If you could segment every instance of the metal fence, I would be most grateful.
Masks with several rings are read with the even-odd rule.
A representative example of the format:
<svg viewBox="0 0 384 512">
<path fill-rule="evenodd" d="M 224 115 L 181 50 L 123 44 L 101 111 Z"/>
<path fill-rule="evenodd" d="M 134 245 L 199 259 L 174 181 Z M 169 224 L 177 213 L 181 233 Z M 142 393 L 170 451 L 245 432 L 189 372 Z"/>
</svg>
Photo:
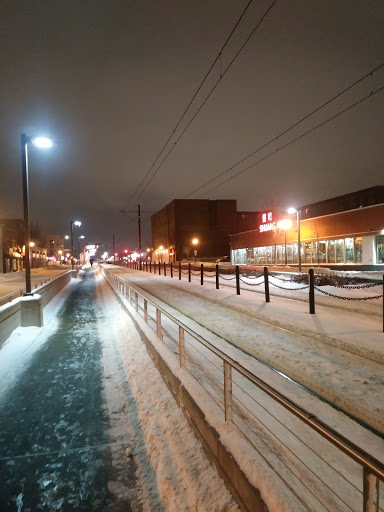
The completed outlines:
<svg viewBox="0 0 384 512">
<path fill-rule="evenodd" d="M 220 289 L 220 280 L 227 281 L 233 281 L 238 295 L 241 293 L 241 282 L 247 289 L 264 285 L 265 302 L 270 302 L 270 289 L 273 287 L 286 291 L 296 292 L 308 289 L 308 302 L 310 314 L 315 314 L 315 292 L 337 299 L 344 301 L 358 301 L 382 300 L 382 305 L 383 333 L 384 331 L 384 275 L 382 282 L 357 285 L 344 285 L 338 282 L 332 283 L 328 283 L 329 286 L 353 292 L 358 289 L 379 288 L 380 293 L 373 295 L 362 297 L 347 296 L 329 292 L 320 288 L 318 283 L 322 276 L 315 274 L 313 269 L 309 270 L 308 274 L 299 274 L 300 280 L 304 283 L 297 286 L 293 286 L 292 276 L 288 274 L 284 276 L 269 272 L 268 267 L 264 267 L 262 272 L 251 273 L 248 271 L 241 271 L 239 265 L 235 266 L 235 271 L 229 268 L 223 270 L 217 263 L 214 268 L 210 267 L 206 268 L 201 263 L 200 267 L 189 264 L 183 266 L 180 261 L 176 267 L 172 264 L 161 263 L 143 262 L 142 264 L 136 263 L 129 263 L 127 267 L 166 276 L 168 267 L 169 273 L 172 278 L 177 274 L 180 281 L 183 274 L 188 276 L 188 281 L 191 282 L 193 276 L 199 276 L 201 285 L 204 285 L 204 277 L 215 278 L 216 289 Z"/>
<path fill-rule="evenodd" d="M 124 300 L 142 316 L 145 322 L 178 359 L 180 368 L 194 378 L 209 401 L 210 411 L 214 412 L 222 425 L 231 424 L 237 428 L 239 439 L 246 442 L 258 459 L 262 459 L 266 467 L 275 474 L 282 485 L 291 492 L 303 510 L 310 512 L 316 511 L 347 512 L 383 512 L 383 508 L 379 503 L 383 498 L 384 464 L 326 423 L 237 362 L 187 326 L 111 271 L 102 269 L 104 276 L 120 297 Z"/>
</svg>

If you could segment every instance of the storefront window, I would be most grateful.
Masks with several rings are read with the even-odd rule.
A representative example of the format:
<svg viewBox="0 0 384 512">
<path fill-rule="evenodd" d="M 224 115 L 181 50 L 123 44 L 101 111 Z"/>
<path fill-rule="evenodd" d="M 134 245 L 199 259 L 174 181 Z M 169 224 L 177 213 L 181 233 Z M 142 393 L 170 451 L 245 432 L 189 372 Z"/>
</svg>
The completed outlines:
<svg viewBox="0 0 384 512">
<path fill-rule="evenodd" d="M 308 264 L 311 264 L 312 262 L 312 256 L 311 243 L 304 243 L 306 244 L 302 244 L 302 249 L 304 249 L 303 261 Z"/>
<path fill-rule="evenodd" d="M 254 264 L 254 250 L 249 248 L 245 251 L 247 251 L 247 259 L 246 263 L 252 265 Z"/>
<path fill-rule="evenodd" d="M 329 240 L 328 243 L 328 255 L 327 262 L 330 263 L 335 263 L 335 240 Z"/>
<path fill-rule="evenodd" d="M 258 251 L 258 256 L 259 264 L 264 265 L 267 263 L 266 252 L 266 247 L 260 247 Z"/>
<path fill-rule="evenodd" d="M 355 259 L 354 258 L 354 239 L 352 238 L 346 238 L 345 241 L 345 259 L 346 263 L 354 263 Z"/>
<path fill-rule="evenodd" d="M 376 250 L 377 260 L 376 260 L 378 264 L 383 263 L 384 263 L 384 236 L 377 236 L 376 239 Z"/>
<path fill-rule="evenodd" d="M 336 249 L 336 263 L 344 263 L 344 239 L 340 239 L 335 241 Z"/>
<path fill-rule="evenodd" d="M 362 261 L 362 238 L 360 237 L 354 239 L 355 257 L 355 262 L 357 263 L 361 263 Z"/>
</svg>

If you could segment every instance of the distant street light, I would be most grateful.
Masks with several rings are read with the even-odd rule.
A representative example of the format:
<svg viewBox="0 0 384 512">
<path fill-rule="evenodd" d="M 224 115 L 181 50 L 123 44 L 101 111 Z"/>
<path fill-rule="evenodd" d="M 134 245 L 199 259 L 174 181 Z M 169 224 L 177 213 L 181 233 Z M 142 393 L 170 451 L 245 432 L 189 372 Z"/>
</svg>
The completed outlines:
<svg viewBox="0 0 384 512">
<path fill-rule="evenodd" d="M 291 207 L 287 211 L 288 214 L 295 214 L 296 212 L 297 224 L 297 236 L 298 256 L 298 272 L 301 273 L 301 247 L 300 226 L 300 215 L 299 210 L 296 209 Z"/>
<path fill-rule="evenodd" d="M 31 295 L 31 273 L 30 250 L 30 233 L 29 210 L 29 197 L 28 174 L 28 143 L 31 142 L 36 146 L 42 148 L 48 148 L 52 146 L 52 143 L 50 139 L 42 137 L 33 138 L 21 133 L 21 145 L 22 167 L 23 198 L 24 216 L 25 242 L 25 263 L 26 295 Z"/>
<path fill-rule="evenodd" d="M 73 241 L 73 225 L 80 227 L 82 222 L 78 221 L 71 220 L 71 261 L 72 271 L 74 268 L 74 259 L 73 252 L 74 254 Z"/>
<path fill-rule="evenodd" d="M 79 260 L 81 263 L 80 259 L 81 261 L 80 254 L 80 240 L 85 238 L 85 236 L 84 235 L 80 235 L 78 238 L 78 250 Z"/>
<path fill-rule="evenodd" d="M 194 247 L 195 264 L 196 264 L 197 258 L 197 250 L 199 243 L 199 239 L 195 238 L 193 238 L 192 241 L 192 243 Z"/>
</svg>

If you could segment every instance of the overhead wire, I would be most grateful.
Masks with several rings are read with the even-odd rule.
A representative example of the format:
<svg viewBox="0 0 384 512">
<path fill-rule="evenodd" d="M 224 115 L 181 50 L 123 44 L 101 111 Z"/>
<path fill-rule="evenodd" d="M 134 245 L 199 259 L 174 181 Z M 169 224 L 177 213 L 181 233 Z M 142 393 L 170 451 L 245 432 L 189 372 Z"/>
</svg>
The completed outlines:
<svg viewBox="0 0 384 512">
<path fill-rule="evenodd" d="M 244 48 L 261 24 L 277 1 L 278 0 L 273 0 L 268 8 L 245 41 L 240 48 L 224 71 L 225 72 L 220 72 L 219 78 L 207 96 L 174 143 L 157 168 L 145 185 L 143 189 L 141 190 L 140 195 L 141 196 L 175 148 L 177 144 L 208 100 L 220 82 Z M 214 63 L 211 67 L 209 72 L 211 71 L 214 65 L 221 56 L 223 50 L 229 39 L 228 37 L 226 42 L 216 58 Z M 157 160 L 170 140 L 176 129 L 176 127 L 167 142 L 163 147 L 161 153 L 157 156 Z M 239 23 L 245 12 L 244 12 L 231 33 L 232 34 Z M 146 177 L 149 175 L 149 171 L 139 187 L 140 188 Z M 136 189 L 135 193 L 132 197 L 137 193 L 138 189 Z M 246 9 L 248 8 L 251 2 L 249 2 Z M 205 81 L 209 73 L 208 73 L 204 79 Z M 187 108 L 188 109 L 192 102 L 191 102 Z M 154 165 L 149 169 L 152 170 Z M 199 89 L 199 91 L 203 83 L 203 81 Z M 196 93 L 193 99 L 196 97 Z"/>
<path fill-rule="evenodd" d="M 269 158 L 278 152 L 304 137 L 314 131 L 343 114 L 364 101 L 372 97 L 380 92 L 384 90 L 384 86 L 382 86 L 374 92 L 371 92 L 351 105 L 347 107 L 333 116 L 313 127 L 304 133 L 298 136 L 284 145 L 276 148 L 273 152 L 248 166 L 248 167 L 242 170 L 231 176 L 224 181 L 209 190 L 201 195 L 200 197 L 204 196 L 223 185 L 234 178 L 247 171 L 251 168 L 257 165 L 263 161 Z"/>
<path fill-rule="evenodd" d="M 268 141 L 246 156 L 230 167 L 226 169 L 202 185 L 195 189 L 183 198 L 187 198 L 199 191 L 234 169 L 247 160 L 273 143 L 278 141 L 283 136 L 309 118 L 360 83 L 370 76 L 371 76 L 384 66 L 384 62 L 347 87 L 319 106 L 279 134 Z M 282 146 L 272 153 L 273 154 L 287 146 L 289 144 Z M 229 179 L 217 185 L 220 186 L 230 180 Z M 255 163 L 245 169 L 247 170 L 257 164 Z M 258 163 L 272 155 L 270 155 L 257 162 Z M 301 136 L 293 140 L 295 141 L 302 137 Z M 208 193 L 216 188 L 214 186 Z M 240 173 L 239 173 L 232 176 L 235 177 Z M 322 122 L 318 127 L 322 126 Z M 311 130 L 305 133 L 310 133 Z M 363 98 L 367 100 L 367 97 Z M 206 193 L 202 194 L 206 196 Z M 343 110 L 340 114 L 344 112 Z"/>
<path fill-rule="evenodd" d="M 214 67 L 216 63 L 221 57 L 222 52 L 225 48 L 236 29 L 248 9 L 253 1 L 254 0 L 249 0 L 249 1 L 223 45 L 220 51 L 213 62 L 200 84 L 179 120 L 158 154 L 155 160 L 140 183 L 130 198 L 131 201 L 142 185 L 153 168 L 171 139 L 192 104 L 202 87 L 210 73 Z"/>
</svg>

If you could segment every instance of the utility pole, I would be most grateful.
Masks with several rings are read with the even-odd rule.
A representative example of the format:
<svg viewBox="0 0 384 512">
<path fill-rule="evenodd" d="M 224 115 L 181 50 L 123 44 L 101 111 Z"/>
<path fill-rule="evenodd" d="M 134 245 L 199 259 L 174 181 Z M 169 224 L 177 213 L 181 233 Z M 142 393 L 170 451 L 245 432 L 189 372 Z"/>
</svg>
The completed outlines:
<svg viewBox="0 0 384 512">
<path fill-rule="evenodd" d="M 139 244 L 139 267 L 141 271 L 141 251 L 142 253 L 141 246 L 141 223 L 140 208 L 140 204 L 138 204 L 138 226 Z"/>
</svg>

